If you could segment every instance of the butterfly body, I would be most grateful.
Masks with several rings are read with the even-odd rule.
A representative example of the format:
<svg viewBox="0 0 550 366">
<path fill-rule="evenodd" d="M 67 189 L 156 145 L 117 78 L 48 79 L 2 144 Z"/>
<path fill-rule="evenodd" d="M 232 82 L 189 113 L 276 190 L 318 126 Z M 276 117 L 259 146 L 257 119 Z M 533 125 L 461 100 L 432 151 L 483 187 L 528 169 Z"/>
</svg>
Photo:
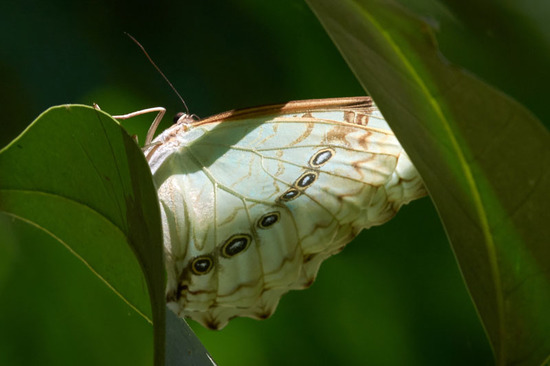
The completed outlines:
<svg viewBox="0 0 550 366">
<path fill-rule="evenodd" d="M 401 205 L 425 194 L 421 179 L 406 154 L 376 107 L 368 97 L 357 97 L 293 102 L 283 105 L 229 112 L 199 121 L 185 119 L 160 134 L 145 151 L 151 167 L 161 203 L 168 277 L 167 300 L 170 307 L 180 315 L 190 317 L 213 329 L 219 329 L 235 316 L 265 318 L 272 314 L 281 296 L 289 290 L 305 288 L 312 284 L 322 261 L 337 253 L 363 229 L 383 223 L 393 217 Z"/>
</svg>

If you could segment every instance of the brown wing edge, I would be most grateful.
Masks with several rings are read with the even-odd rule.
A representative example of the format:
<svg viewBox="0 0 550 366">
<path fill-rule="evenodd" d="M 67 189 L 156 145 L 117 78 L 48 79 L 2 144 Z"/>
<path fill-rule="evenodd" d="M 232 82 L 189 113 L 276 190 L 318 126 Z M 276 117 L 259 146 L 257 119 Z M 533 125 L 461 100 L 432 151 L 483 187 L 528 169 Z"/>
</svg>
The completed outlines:
<svg viewBox="0 0 550 366">
<path fill-rule="evenodd" d="M 347 97 L 303 100 L 293 101 L 281 104 L 259 106 L 250 108 L 236 109 L 217 114 L 195 122 L 193 125 L 199 125 L 205 123 L 210 123 L 230 120 L 245 119 L 266 115 L 281 114 L 285 114 L 290 112 L 303 113 L 314 110 L 344 110 L 348 109 L 359 110 L 367 110 L 374 107 L 374 103 L 370 97 L 364 96 L 359 97 Z"/>
</svg>

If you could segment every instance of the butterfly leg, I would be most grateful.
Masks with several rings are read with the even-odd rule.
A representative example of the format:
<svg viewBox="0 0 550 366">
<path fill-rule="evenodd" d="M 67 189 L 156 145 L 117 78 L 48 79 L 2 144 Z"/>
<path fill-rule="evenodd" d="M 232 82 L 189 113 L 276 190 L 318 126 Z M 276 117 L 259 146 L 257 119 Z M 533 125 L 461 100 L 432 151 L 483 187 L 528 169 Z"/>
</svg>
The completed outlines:
<svg viewBox="0 0 550 366">
<path fill-rule="evenodd" d="M 147 133 L 145 142 L 145 146 L 149 145 L 153 139 L 156 130 L 166 111 L 166 109 L 162 107 L 153 107 L 122 115 L 117 116 L 113 116 L 113 118 L 118 119 L 128 119 L 137 116 L 142 115 L 147 113 L 156 112 L 158 113 L 151 125 Z"/>
<path fill-rule="evenodd" d="M 113 118 L 119 119 L 123 119 L 132 117 L 132 115 L 123 115 L 121 116 L 113 116 Z M 139 145 L 138 136 L 136 135 L 131 135 L 132 139 Z M 101 110 L 101 109 L 98 104 L 94 103 L 93 104 L 93 108 L 98 111 Z M 138 112 L 134 112 L 137 113 L 134 115 L 138 115 L 139 110 Z"/>
</svg>

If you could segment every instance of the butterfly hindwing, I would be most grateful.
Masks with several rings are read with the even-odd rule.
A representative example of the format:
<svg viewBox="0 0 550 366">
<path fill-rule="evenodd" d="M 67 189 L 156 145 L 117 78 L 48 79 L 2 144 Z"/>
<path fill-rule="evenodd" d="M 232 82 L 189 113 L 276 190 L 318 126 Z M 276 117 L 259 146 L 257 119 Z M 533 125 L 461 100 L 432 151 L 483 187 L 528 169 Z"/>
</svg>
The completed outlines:
<svg viewBox="0 0 550 366">
<path fill-rule="evenodd" d="M 363 229 L 386 221 L 393 216 L 402 204 L 425 194 L 420 178 L 394 135 L 369 98 L 345 98 L 333 100 L 297 102 L 293 105 L 241 111 L 184 126 L 176 125 L 156 138 L 148 155 L 162 205 L 168 273 L 167 298 L 171 307 L 181 315 L 190 317 L 211 328 L 221 328 L 234 316 L 265 318 L 273 312 L 281 295 L 292 289 L 304 288 L 312 283 L 323 260 L 338 252 Z"/>
</svg>

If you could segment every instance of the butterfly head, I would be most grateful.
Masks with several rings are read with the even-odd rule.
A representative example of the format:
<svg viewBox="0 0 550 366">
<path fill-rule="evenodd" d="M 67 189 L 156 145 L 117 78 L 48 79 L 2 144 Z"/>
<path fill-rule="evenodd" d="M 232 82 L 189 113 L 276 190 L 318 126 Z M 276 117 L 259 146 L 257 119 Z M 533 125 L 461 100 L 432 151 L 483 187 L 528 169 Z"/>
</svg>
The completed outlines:
<svg viewBox="0 0 550 366">
<path fill-rule="evenodd" d="M 182 112 L 178 112 L 174 117 L 173 120 L 174 124 L 179 125 L 188 125 L 199 120 L 198 116 L 194 114 L 190 114 Z"/>
</svg>

